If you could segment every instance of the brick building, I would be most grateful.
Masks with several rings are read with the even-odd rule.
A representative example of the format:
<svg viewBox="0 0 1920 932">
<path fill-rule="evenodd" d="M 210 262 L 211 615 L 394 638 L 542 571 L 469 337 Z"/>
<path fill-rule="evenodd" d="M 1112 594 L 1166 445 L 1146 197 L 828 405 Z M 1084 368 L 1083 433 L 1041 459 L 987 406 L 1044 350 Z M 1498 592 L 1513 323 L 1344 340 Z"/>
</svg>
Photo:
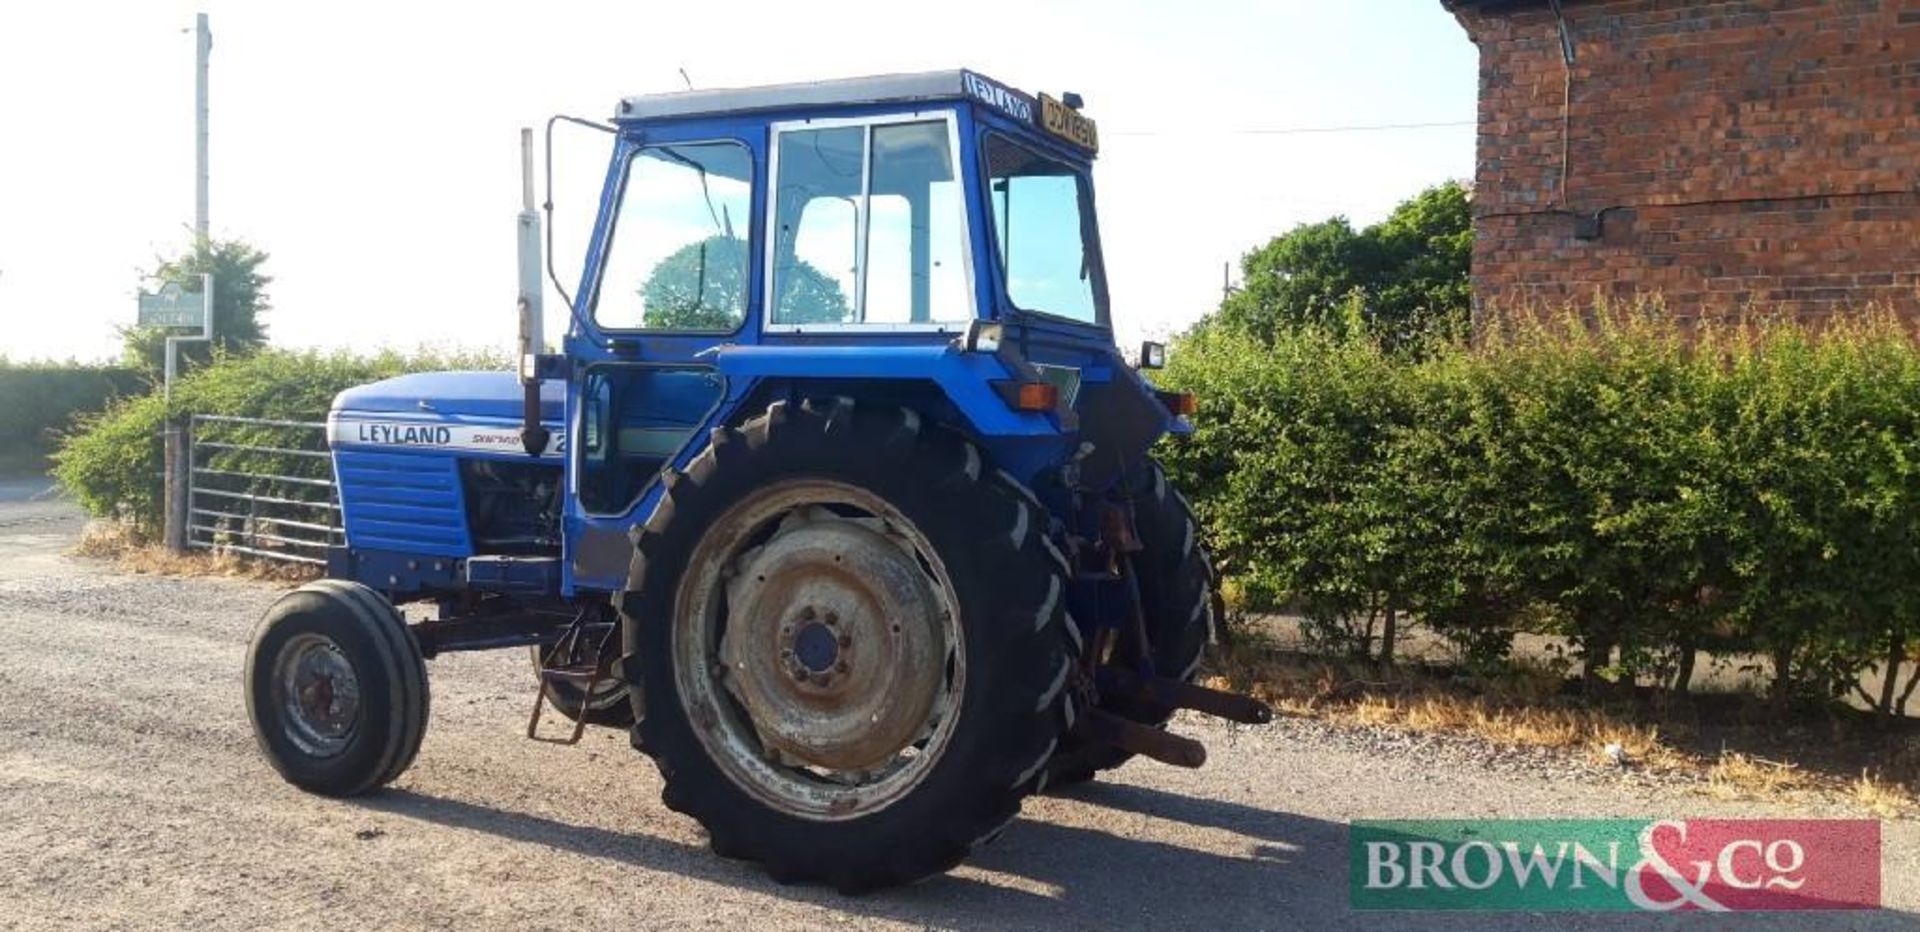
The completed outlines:
<svg viewBox="0 0 1920 932">
<path fill-rule="evenodd" d="M 1473 272 L 1477 313 L 1591 300 L 1596 291 L 1621 298 L 1658 293 L 1679 316 L 1723 315 L 1751 303 L 1811 319 L 1879 303 L 1920 318 L 1920 0 L 1444 0 L 1481 52 Z"/>
</svg>

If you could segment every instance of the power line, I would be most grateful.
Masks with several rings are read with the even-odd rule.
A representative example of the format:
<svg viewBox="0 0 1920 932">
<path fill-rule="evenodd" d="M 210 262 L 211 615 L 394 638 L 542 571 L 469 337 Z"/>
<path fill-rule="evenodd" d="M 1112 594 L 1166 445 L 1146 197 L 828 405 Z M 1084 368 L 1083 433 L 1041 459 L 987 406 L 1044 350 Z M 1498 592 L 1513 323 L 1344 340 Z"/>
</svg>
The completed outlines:
<svg viewBox="0 0 1920 932">
<path fill-rule="evenodd" d="M 1364 132 L 1419 130 L 1475 126 L 1476 120 L 1334 126 L 1282 127 L 1249 127 L 1210 129 L 1206 128 L 1170 130 L 1122 130 L 1106 131 L 1102 135 L 1119 136 L 1212 135 L 1279 135 L 1330 134 Z"/>
</svg>

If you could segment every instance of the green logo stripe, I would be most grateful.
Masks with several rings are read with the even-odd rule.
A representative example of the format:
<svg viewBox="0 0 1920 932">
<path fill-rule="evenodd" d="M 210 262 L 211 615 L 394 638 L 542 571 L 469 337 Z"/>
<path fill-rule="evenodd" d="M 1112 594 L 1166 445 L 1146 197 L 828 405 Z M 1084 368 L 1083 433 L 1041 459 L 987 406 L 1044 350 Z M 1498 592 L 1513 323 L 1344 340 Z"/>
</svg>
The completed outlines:
<svg viewBox="0 0 1920 932">
<path fill-rule="evenodd" d="M 1624 890 L 1628 872 L 1639 862 L 1638 837 L 1649 820 L 1398 820 L 1353 822 L 1350 831 L 1350 906 L 1357 910 L 1455 910 L 1616 911 L 1636 909 Z"/>
</svg>

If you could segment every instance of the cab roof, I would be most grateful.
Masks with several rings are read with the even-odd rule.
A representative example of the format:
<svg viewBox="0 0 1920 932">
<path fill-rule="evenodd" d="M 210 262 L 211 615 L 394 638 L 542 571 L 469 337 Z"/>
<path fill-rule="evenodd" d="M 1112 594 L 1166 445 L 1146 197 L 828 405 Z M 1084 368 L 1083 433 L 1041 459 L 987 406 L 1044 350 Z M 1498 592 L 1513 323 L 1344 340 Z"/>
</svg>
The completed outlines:
<svg viewBox="0 0 1920 932">
<path fill-rule="evenodd" d="M 978 99 L 991 102 L 997 96 L 1010 101 L 1014 110 L 1023 104 L 1030 113 L 1033 98 L 965 69 L 951 70 L 893 74 L 738 88 L 720 88 L 631 96 L 621 100 L 615 120 L 629 121 L 834 106 Z"/>
</svg>

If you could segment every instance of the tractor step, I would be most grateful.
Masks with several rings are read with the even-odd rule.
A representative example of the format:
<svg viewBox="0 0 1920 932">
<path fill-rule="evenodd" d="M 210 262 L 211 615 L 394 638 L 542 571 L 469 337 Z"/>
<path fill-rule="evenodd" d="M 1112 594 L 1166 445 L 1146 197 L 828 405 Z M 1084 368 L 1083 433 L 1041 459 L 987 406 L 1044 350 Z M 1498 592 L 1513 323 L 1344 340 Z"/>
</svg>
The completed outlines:
<svg viewBox="0 0 1920 932">
<path fill-rule="evenodd" d="M 1272 710 L 1268 705 L 1249 696 L 1209 688 L 1166 677 L 1146 677 L 1122 668 L 1110 667 L 1099 670 L 1101 692 L 1131 696 L 1151 704 L 1170 709 L 1188 709 L 1243 724 L 1266 724 L 1272 720 Z"/>
<path fill-rule="evenodd" d="M 1202 766 L 1208 757 L 1205 747 L 1197 741 L 1171 733 L 1163 729 L 1150 727 L 1099 709 L 1092 709 L 1081 713 L 1074 730 L 1084 739 L 1177 766 L 1195 768 Z"/>
<path fill-rule="evenodd" d="M 580 664 L 582 665 L 546 667 L 540 670 L 539 674 L 543 681 L 583 686 L 597 685 L 599 680 L 611 679 L 611 671 L 597 664 Z"/>
<path fill-rule="evenodd" d="M 588 719 L 584 705 L 578 712 L 569 736 L 562 738 L 543 737 L 538 731 L 545 707 L 551 699 L 550 686 L 567 685 L 577 687 L 582 698 L 592 696 L 602 683 L 614 680 L 612 669 L 617 659 L 617 652 L 608 649 L 618 628 L 611 628 L 597 640 L 589 636 L 592 625 L 588 624 L 589 612 L 582 610 L 552 647 L 543 651 L 537 673 L 536 699 L 527 727 L 527 738 L 545 743 L 575 745 L 582 739 Z"/>
</svg>

